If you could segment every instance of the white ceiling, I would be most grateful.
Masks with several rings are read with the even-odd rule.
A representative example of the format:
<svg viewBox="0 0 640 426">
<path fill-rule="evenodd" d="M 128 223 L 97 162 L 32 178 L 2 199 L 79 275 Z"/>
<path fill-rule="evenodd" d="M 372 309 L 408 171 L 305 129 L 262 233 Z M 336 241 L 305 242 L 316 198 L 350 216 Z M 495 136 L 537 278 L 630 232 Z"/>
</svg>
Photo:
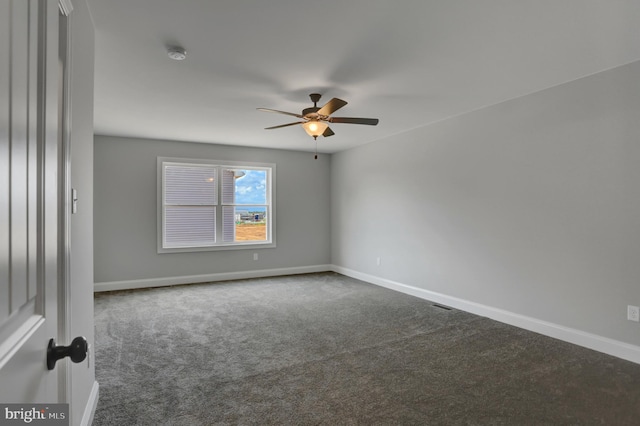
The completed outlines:
<svg viewBox="0 0 640 426">
<path fill-rule="evenodd" d="M 88 0 L 96 30 L 95 107 L 95 134 L 165 139 L 313 151 L 313 139 L 297 126 L 268 131 L 263 128 L 296 121 L 294 117 L 256 111 L 257 106 L 298 113 L 311 105 L 308 95 L 313 92 L 324 94 L 318 106 L 336 96 L 350 103 L 333 115 L 380 118 L 378 127 L 333 123 L 334 136 L 318 139 L 318 151 L 329 153 L 351 148 L 502 101 L 514 98 L 640 59 L 640 0 L 320 0 Z M 187 50 L 187 59 L 179 62 L 167 58 L 167 45 L 181 45 Z"/>
</svg>

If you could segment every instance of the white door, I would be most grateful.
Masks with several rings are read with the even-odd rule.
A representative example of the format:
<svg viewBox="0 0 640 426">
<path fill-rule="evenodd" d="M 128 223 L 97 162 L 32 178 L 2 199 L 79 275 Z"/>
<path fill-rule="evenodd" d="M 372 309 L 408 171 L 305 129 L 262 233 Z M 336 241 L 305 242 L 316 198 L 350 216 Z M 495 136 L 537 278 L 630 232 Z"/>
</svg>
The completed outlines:
<svg viewBox="0 0 640 426">
<path fill-rule="evenodd" d="M 47 403 L 66 402 L 64 393 L 59 392 L 59 369 L 47 370 L 46 351 L 49 338 L 56 338 L 59 324 L 57 307 L 58 291 L 58 142 L 57 138 L 58 118 L 57 98 L 58 94 L 58 0 L 0 0 L 0 403 Z"/>
</svg>

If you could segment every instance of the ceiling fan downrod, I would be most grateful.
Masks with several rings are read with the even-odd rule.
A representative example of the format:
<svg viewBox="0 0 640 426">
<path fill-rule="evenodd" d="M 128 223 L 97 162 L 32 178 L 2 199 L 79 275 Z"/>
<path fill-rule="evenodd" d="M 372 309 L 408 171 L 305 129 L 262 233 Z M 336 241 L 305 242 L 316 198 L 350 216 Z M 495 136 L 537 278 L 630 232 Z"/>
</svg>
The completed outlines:
<svg viewBox="0 0 640 426">
<path fill-rule="evenodd" d="M 314 108 L 317 108 L 317 101 L 318 103 L 322 95 L 317 93 L 313 93 L 309 95 L 311 100 L 314 104 Z"/>
</svg>

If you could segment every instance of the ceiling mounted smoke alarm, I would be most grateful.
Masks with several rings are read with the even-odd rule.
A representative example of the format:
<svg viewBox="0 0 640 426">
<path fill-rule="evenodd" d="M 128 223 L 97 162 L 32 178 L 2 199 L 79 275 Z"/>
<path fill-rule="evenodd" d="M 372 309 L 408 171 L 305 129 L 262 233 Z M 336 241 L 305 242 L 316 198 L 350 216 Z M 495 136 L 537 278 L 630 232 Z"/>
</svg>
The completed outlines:
<svg viewBox="0 0 640 426">
<path fill-rule="evenodd" d="M 186 51 L 184 48 L 178 47 L 172 47 L 168 48 L 168 55 L 171 59 L 180 61 L 185 59 L 186 57 Z"/>
</svg>

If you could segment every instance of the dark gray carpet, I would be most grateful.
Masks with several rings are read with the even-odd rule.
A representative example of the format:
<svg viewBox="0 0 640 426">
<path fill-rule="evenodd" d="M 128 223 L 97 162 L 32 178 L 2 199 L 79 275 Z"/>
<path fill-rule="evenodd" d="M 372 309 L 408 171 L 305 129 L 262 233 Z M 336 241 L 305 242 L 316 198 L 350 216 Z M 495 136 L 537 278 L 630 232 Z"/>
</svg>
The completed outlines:
<svg viewBox="0 0 640 426">
<path fill-rule="evenodd" d="M 393 425 L 397 424 L 416 425 L 636 425 L 640 424 L 640 369 L 639 365 L 456 310 L 444 310 L 428 302 L 332 273 L 326 273 L 96 294 L 95 302 L 96 324 L 96 373 L 101 393 L 93 425 Z"/>
</svg>

